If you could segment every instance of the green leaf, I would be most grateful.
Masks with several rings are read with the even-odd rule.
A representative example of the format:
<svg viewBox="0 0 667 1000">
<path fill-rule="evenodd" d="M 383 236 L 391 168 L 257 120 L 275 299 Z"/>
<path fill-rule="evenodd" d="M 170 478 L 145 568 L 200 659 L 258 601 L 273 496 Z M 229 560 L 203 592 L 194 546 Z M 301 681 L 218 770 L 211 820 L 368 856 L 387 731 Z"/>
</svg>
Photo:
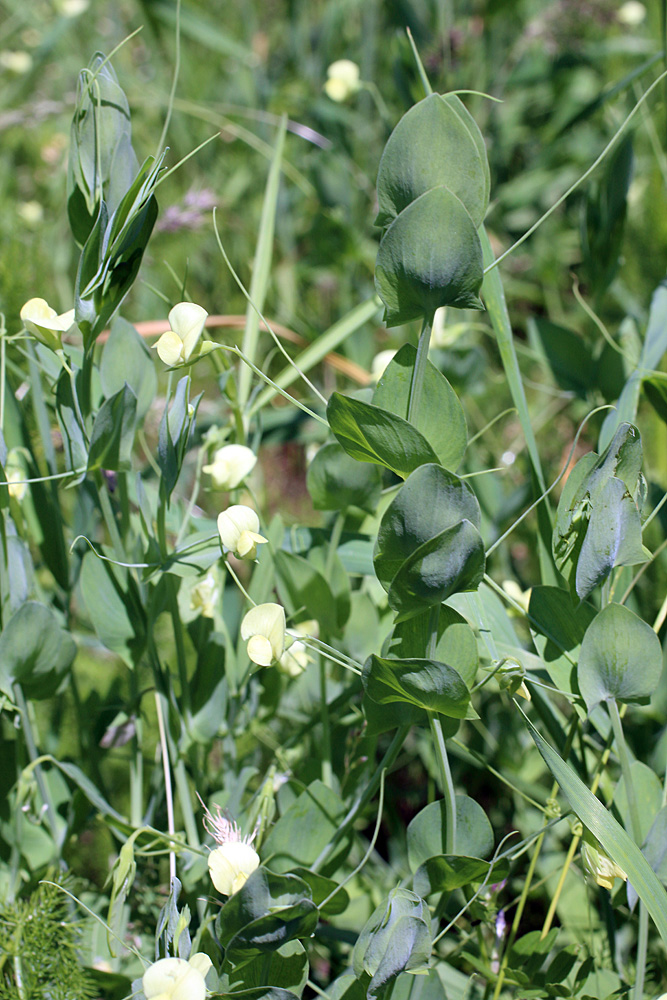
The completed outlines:
<svg viewBox="0 0 667 1000">
<path fill-rule="evenodd" d="M 579 688 L 589 710 L 602 701 L 614 699 L 623 702 L 645 701 L 655 691 L 662 673 L 663 661 L 661 645 L 657 635 L 649 625 L 623 605 L 609 604 L 598 613 L 586 631 L 579 656 L 578 671 Z"/>
<path fill-rule="evenodd" d="M 379 212 L 375 225 L 385 226 L 417 198 L 433 188 L 444 185 L 464 204 L 476 228 L 481 224 L 487 209 L 489 190 L 487 157 L 483 139 L 475 122 L 455 95 L 431 94 L 410 109 L 399 121 L 386 144 L 380 163 L 377 184 Z"/>
<path fill-rule="evenodd" d="M 640 833 L 640 842 L 645 840 L 654 821 L 662 807 L 663 788 L 660 779 L 650 767 L 639 761 L 633 761 L 630 766 L 631 777 L 634 790 Z M 613 802 L 623 820 L 626 830 L 633 830 L 633 820 L 630 814 L 630 805 L 628 801 L 625 778 L 622 774 L 614 793 Z"/>
<path fill-rule="evenodd" d="M 541 349 L 559 387 L 566 391 L 584 395 L 596 385 L 596 364 L 591 351 L 583 338 L 574 332 L 550 321 L 543 317 L 530 317 L 529 322 L 529 333 L 532 339 Z"/>
<path fill-rule="evenodd" d="M 477 588 L 483 576 L 485 562 L 484 547 L 478 528 L 480 521 L 479 505 L 473 492 L 465 482 L 437 465 L 429 464 L 417 469 L 405 482 L 383 516 L 378 535 L 374 558 L 375 571 L 382 585 L 388 592 L 390 606 L 399 611 L 414 613 L 426 606 L 438 605 L 454 592 Z"/>
<path fill-rule="evenodd" d="M 442 605 L 439 609 L 434 659 L 448 664 L 455 669 L 470 689 L 474 682 L 479 662 L 477 642 L 473 631 L 462 615 L 447 605 Z M 419 657 L 427 646 L 431 636 L 431 612 L 427 611 L 396 624 L 384 649 L 384 653 L 399 659 Z"/>
<path fill-rule="evenodd" d="M 34 601 L 27 601 L 12 615 L 0 635 L 0 688 L 11 698 L 11 683 L 20 683 L 27 698 L 42 699 L 51 697 L 71 665 L 77 652 L 77 647 L 71 635 L 63 627 L 58 617 L 46 606 Z"/>
<path fill-rule="evenodd" d="M 467 445 L 467 431 L 465 417 L 460 401 L 448 381 L 429 360 L 424 375 L 421 405 L 414 426 L 430 444 L 444 468 L 455 471 L 462 459 Z M 373 404 L 408 420 L 411 383 L 417 354 L 412 344 L 405 344 L 389 363 L 378 383 L 373 398 Z"/>
<path fill-rule="evenodd" d="M 665 944 L 667 944 L 667 893 L 638 847 L 623 828 L 556 752 L 543 738 L 524 714 L 524 720 L 537 746 L 549 769 L 567 797 L 574 812 L 600 843 L 612 860 L 622 868 L 652 917 Z"/>
<path fill-rule="evenodd" d="M 445 187 L 436 187 L 419 197 L 400 213 L 385 232 L 378 251 L 375 273 L 376 289 L 385 306 L 385 321 L 390 328 L 424 316 L 430 317 L 440 307 L 449 305 L 458 308 L 483 309 L 478 295 L 483 279 L 482 249 L 476 227 L 462 202 Z"/>
<path fill-rule="evenodd" d="M 356 506 L 371 513 L 375 511 L 380 498 L 382 484 L 380 468 L 366 462 L 361 463 L 348 455 L 340 444 L 333 442 L 321 446 L 307 470 L 306 484 L 316 510 L 343 510 L 350 506 Z"/>
<path fill-rule="evenodd" d="M 383 659 L 373 654 L 364 666 L 363 679 L 365 691 L 371 699 L 380 704 L 403 702 L 423 709 L 459 719 L 465 717 L 470 695 L 468 688 L 456 670 L 446 664 L 427 659 L 411 659 L 403 660 Z"/>
<path fill-rule="evenodd" d="M 71 470 L 78 469 L 85 469 L 88 459 L 88 452 L 87 443 L 77 415 L 70 375 L 64 370 L 59 377 L 56 386 L 56 412 L 62 437 L 67 468 Z"/>
<path fill-rule="evenodd" d="M 336 915 L 345 911 L 350 902 L 348 893 L 335 879 L 327 878 L 300 865 L 292 869 L 292 873 L 303 879 L 309 885 L 313 900 L 323 914 Z M 331 895 L 335 889 L 337 891 L 323 909 L 321 905 L 327 897 Z"/>
<path fill-rule="evenodd" d="M 504 859 L 492 864 L 480 858 L 461 855 L 439 856 L 429 857 L 414 873 L 413 884 L 414 890 L 421 896 L 426 897 L 437 892 L 449 892 L 475 882 L 483 882 L 493 867 L 493 880 L 497 882 L 506 878 L 509 873 L 509 862 Z"/>
<path fill-rule="evenodd" d="M 346 808 L 336 793 L 316 779 L 304 790 L 272 827 L 262 847 L 262 854 L 272 868 L 280 872 L 290 870 L 296 865 L 310 867 L 337 831 L 346 813 Z M 339 861 L 333 859 L 335 870 Z M 325 864 L 323 873 L 329 869 Z"/>
<path fill-rule="evenodd" d="M 414 893 L 404 888 L 396 888 L 389 893 L 388 899 L 375 910 L 360 933 L 354 948 L 352 962 L 355 974 L 358 978 L 365 973 L 372 977 L 367 989 L 367 998 L 382 996 L 389 985 L 401 972 L 425 969 L 428 965 L 432 947 L 430 924 L 430 912 L 422 899 Z"/>
<path fill-rule="evenodd" d="M 317 619 L 322 630 L 332 634 L 339 631 L 335 601 L 330 586 L 318 569 L 301 556 L 278 549 L 273 556 L 278 580 L 280 598 L 290 615 L 298 614 L 299 618 Z"/>
<path fill-rule="evenodd" d="M 137 399 L 130 386 L 126 382 L 123 388 L 104 401 L 95 418 L 91 435 L 88 459 L 88 472 L 103 468 L 107 470 L 125 470 L 130 468 L 136 423 L 136 413 Z"/>
<path fill-rule="evenodd" d="M 596 615 L 593 605 L 583 602 L 576 606 L 567 592 L 559 587 L 532 587 L 529 605 L 530 624 L 534 642 L 554 684 L 561 692 L 579 695 L 576 666 L 582 641 L 586 630 Z"/>
<path fill-rule="evenodd" d="M 227 959 L 235 964 L 261 954 L 273 952 L 289 941 L 301 937 L 310 937 L 317 923 L 318 911 L 312 900 L 309 887 L 302 879 L 292 875 L 275 874 L 261 865 L 248 879 L 240 890 L 229 898 L 216 920 L 216 933 L 221 944 L 225 949 Z"/>
<path fill-rule="evenodd" d="M 124 388 L 125 384 L 129 385 L 136 398 L 137 420 L 142 420 L 153 402 L 157 391 L 157 377 L 153 360 L 143 340 L 132 325 L 121 317 L 117 316 L 112 320 L 109 337 L 104 347 L 100 368 L 100 379 L 104 395 L 107 399 Z"/>
<path fill-rule="evenodd" d="M 300 996 L 306 984 L 309 966 L 307 954 L 300 941 L 292 940 L 284 944 L 268 955 L 264 954 L 246 963 L 232 968 L 226 973 L 224 966 L 219 985 L 220 990 L 225 996 L 238 995 L 240 991 L 258 991 L 262 986 L 265 990 L 268 984 L 280 984 L 280 989 L 284 991 L 290 990 L 290 995 Z"/>
<path fill-rule="evenodd" d="M 411 820 L 407 830 L 407 843 L 410 868 L 413 873 L 429 858 L 444 855 L 446 848 L 446 811 L 444 802 L 440 800 L 427 805 Z M 467 855 L 478 859 L 487 857 L 493 850 L 494 840 L 491 825 L 482 807 L 473 799 L 465 795 L 456 795 L 456 812 L 457 840 L 465 846 Z"/>
<path fill-rule="evenodd" d="M 376 406 L 333 392 L 327 407 L 327 417 L 332 431 L 347 454 L 359 461 L 382 465 L 404 478 L 421 465 L 437 461 L 437 456 L 425 438 L 405 420 Z"/>
<path fill-rule="evenodd" d="M 87 552 L 82 561 L 80 580 L 81 595 L 94 629 L 104 645 L 119 656 L 132 668 L 142 656 L 145 640 L 145 628 L 144 613 L 135 593 L 131 578 L 127 576 L 127 589 L 123 589 L 109 564 L 101 560 L 92 552 Z"/>
<path fill-rule="evenodd" d="M 159 429 L 157 462 L 162 474 L 161 487 L 168 499 L 176 485 L 194 425 L 197 410 L 201 395 L 191 403 L 189 398 L 190 376 L 185 374 L 179 381 L 170 406 L 165 405 Z"/>
</svg>

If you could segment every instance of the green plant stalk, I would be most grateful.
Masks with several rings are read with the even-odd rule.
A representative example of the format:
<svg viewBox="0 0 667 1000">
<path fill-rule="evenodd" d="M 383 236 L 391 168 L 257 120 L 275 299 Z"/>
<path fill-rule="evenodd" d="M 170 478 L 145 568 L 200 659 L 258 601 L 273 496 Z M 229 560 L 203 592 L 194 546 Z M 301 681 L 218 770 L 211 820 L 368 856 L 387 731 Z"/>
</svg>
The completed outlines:
<svg viewBox="0 0 667 1000">
<path fill-rule="evenodd" d="M 251 362 L 255 364 L 259 334 L 259 312 L 263 307 L 269 279 L 281 169 L 281 163 L 285 141 L 287 118 L 283 115 L 277 137 L 275 150 L 268 176 L 260 224 L 259 236 L 255 254 L 252 279 L 250 287 L 250 298 L 257 308 L 249 304 L 246 313 L 246 323 L 242 345 L 242 352 Z M 238 389 L 238 404 L 241 411 L 245 410 L 251 387 L 251 370 L 243 365 L 239 370 Z"/>
<path fill-rule="evenodd" d="M 445 811 L 445 853 L 449 855 L 456 854 L 457 838 L 456 796 L 440 719 L 432 712 L 428 712 L 428 716 L 436 759 L 439 767 Z"/>
<path fill-rule="evenodd" d="M 334 521 L 330 537 L 325 568 L 325 578 L 331 586 L 332 581 L 333 567 L 345 522 L 347 510 L 345 509 L 338 512 Z"/>
<path fill-rule="evenodd" d="M 16 704 L 20 710 L 26 746 L 30 760 L 34 767 L 35 778 L 42 801 L 45 806 L 50 829 L 56 851 L 62 846 L 57 824 L 57 814 L 52 797 L 41 768 L 41 764 L 37 763 L 39 757 L 36 746 L 27 703 L 24 697 L 23 692 L 19 684 L 14 684 L 12 688 Z"/>
<path fill-rule="evenodd" d="M 332 775 L 331 748 L 331 738 L 330 723 L 327 700 L 326 658 L 321 655 L 319 657 L 320 707 L 320 714 L 322 726 L 322 739 L 321 752 L 322 756 L 321 767 L 322 782 L 329 788 L 333 788 Z"/>
<path fill-rule="evenodd" d="M 642 842 L 642 834 L 635 787 L 633 782 L 629 755 L 616 699 L 608 699 L 607 708 L 610 716 L 616 749 L 620 760 L 627 798 L 628 810 L 630 814 L 630 825 L 633 838 L 639 847 Z M 634 988 L 634 1000 L 642 1000 L 643 996 L 648 944 L 648 912 L 644 903 L 640 900 L 636 974 Z"/>
<path fill-rule="evenodd" d="M 417 353 L 410 388 L 407 420 L 415 427 L 418 418 L 425 374 L 427 366 L 433 316 L 424 318 L 417 349 Z"/>
<path fill-rule="evenodd" d="M 495 334 L 509 388 L 522 428 L 535 481 L 533 492 L 537 495 L 546 491 L 546 485 L 523 386 L 522 378 L 515 349 L 512 331 L 501 276 L 495 267 L 485 275 L 482 292 Z M 543 584 L 558 585 L 558 580 L 551 551 L 552 519 L 548 500 L 544 499 L 537 507 L 538 527 L 538 553 Z M 484 260 L 487 265 L 494 261 L 494 256 L 486 229 L 482 226 L 479 231 Z"/>
</svg>

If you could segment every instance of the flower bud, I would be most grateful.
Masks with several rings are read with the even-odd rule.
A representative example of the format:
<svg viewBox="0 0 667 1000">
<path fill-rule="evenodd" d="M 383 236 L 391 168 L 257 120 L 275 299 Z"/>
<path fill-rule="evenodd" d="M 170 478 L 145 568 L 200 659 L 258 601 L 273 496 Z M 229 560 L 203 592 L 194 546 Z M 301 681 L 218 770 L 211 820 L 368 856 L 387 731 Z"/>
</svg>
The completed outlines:
<svg viewBox="0 0 667 1000">
<path fill-rule="evenodd" d="M 199 305 L 187 302 L 182 302 L 173 307 L 168 316 L 171 329 L 163 334 L 154 346 L 161 360 L 171 367 L 179 366 L 188 362 L 201 335 L 208 313 Z"/>
<path fill-rule="evenodd" d="M 286 648 L 277 663 L 278 670 L 292 678 L 298 677 L 312 660 L 305 643 L 301 641 L 301 637 L 319 637 L 319 626 L 317 620 L 307 620 L 288 630 L 286 638 Z"/>
<path fill-rule="evenodd" d="M 265 603 L 255 607 L 246 614 L 241 625 L 241 636 L 247 643 L 247 653 L 250 660 L 260 666 L 270 666 L 282 657 L 285 646 L 285 636 L 286 626 L 284 608 L 276 603 Z"/>
<path fill-rule="evenodd" d="M 259 526 L 259 519 L 255 511 L 245 505 L 234 505 L 219 514 L 217 524 L 220 537 L 223 546 L 239 558 L 251 560 L 255 559 L 258 544 L 266 543 L 267 539 L 258 533 Z"/>
<path fill-rule="evenodd" d="M 74 324 L 74 309 L 60 315 L 42 298 L 33 298 L 24 304 L 20 312 L 20 317 L 23 322 L 25 329 L 44 345 L 54 351 L 62 350 L 62 333 L 67 332 Z"/>
<path fill-rule="evenodd" d="M 203 471 L 211 476 L 215 488 L 219 490 L 230 490 L 235 488 L 243 481 L 253 468 L 257 459 L 255 455 L 250 448 L 237 444 L 229 444 L 217 450 L 214 454 L 212 463 L 203 466 Z"/>
<path fill-rule="evenodd" d="M 600 886 L 609 890 L 613 888 L 615 877 L 627 881 L 627 874 L 612 860 L 599 843 L 586 828 L 583 835 L 581 850 L 581 858 L 586 875 L 593 880 Z"/>
</svg>

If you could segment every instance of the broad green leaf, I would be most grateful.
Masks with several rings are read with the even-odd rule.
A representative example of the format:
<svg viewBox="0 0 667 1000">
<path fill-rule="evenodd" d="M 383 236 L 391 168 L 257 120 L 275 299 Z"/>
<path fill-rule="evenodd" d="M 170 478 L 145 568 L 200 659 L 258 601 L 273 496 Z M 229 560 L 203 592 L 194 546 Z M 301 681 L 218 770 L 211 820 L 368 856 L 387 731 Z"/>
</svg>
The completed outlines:
<svg viewBox="0 0 667 1000">
<path fill-rule="evenodd" d="M 308 467 L 306 484 L 316 510 L 343 510 L 350 506 L 356 506 L 373 513 L 376 508 L 380 498 L 382 484 L 380 468 L 366 462 L 361 463 L 348 455 L 340 444 L 332 442 L 321 447 Z"/>
<path fill-rule="evenodd" d="M 483 309 L 478 295 L 483 279 L 482 250 L 476 227 L 462 202 L 445 187 L 436 187 L 416 199 L 398 215 L 386 231 L 381 241 L 376 262 L 375 279 L 376 289 L 385 306 L 385 321 L 390 328 L 424 316 L 431 317 L 438 308 L 448 305 L 458 308 Z"/>
<path fill-rule="evenodd" d="M 337 553 L 330 554 L 328 548 L 324 545 L 312 547 L 307 556 L 307 562 L 318 570 L 322 577 L 326 579 L 334 601 L 334 610 L 338 631 L 344 627 L 349 617 L 351 604 L 350 579 Z"/>
<path fill-rule="evenodd" d="M 432 188 L 444 185 L 460 199 L 477 227 L 482 223 L 488 203 L 488 168 L 484 143 L 478 128 L 456 95 L 431 94 L 411 108 L 398 122 L 387 142 L 380 162 L 377 184 L 379 212 L 375 225 L 385 226 L 417 198 Z"/>
<path fill-rule="evenodd" d="M 126 382 L 124 387 L 112 396 L 104 401 L 95 418 L 91 435 L 88 459 L 88 472 L 102 468 L 108 470 L 124 470 L 130 467 L 135 432 L 137 399 L 131 387 Z"/>
<path fill-rule="evenodd" d="M 479 662 L 477 643 L 474 633 L 462 615 L 447 605 L 442 605 L 439 610 L 437 630 L 437 640 L 433 658 L 454 668 L 470 689 L 474 682 Z M 383 653 L 399 659 L 419 657 L 428 644 L 431 633 L 431 612 L 427 611 L 396 624 Z"/>
<path fill-rule="evenodd" d="M 91 551 L 83 557 L 81 568 L 80 583 L 81 596 L 93 626 L 102 643 L 119 656 L 131 667 L 135 665 L 142 655 L 145 639 L 145 626 L 144 615 L 135 593 L 131 578 L 127 576 L 127 589 L 122 588 L 109 564 L 101 560 Z"/>
<path fill-rule="evenodd" d="M 287 871 L 298 865 L 309 868 L 337 831 L 346 813 L 346 808 L 339 797 L 319 780 L 315 780 L 304 790 L 272 827 L 262 847 L 262 856 L 275 871 Z M 321 871 L 327 872 L 326 864 Z M 338 862 L 334 861 L 334 871 Z"/>
<path fill-rule="evenodd" d="M 642 846 L 642 852 L 653 870 L 663 885 L 667 885 L 667 806 L 664 806 L 657 814 Z M 632 884 L 628 882 L 627 889 L 628 902 L 631 909 L 636 905 L 637 894 Z"/>
<path fill-rule="evenodd" d="M 279 549 L 273 556 L 277 575 L 279 592 L 282 601 L 290 615 L 297 615 L 301 618 L 316 619 L 319 623 L 322 630 L 331 633 L 338 633 L 338 622 L 336 612 L 336 603 L 329 585 L 318 569 L 302 557 Z"/>
<path fill-rule="evenodd" d="M 564 693 L 579 694 L 576 666 L 582 641 L 586 630 L 594 618 L 596 613 L 592 605 L 584 602 L 576 605 L 568 592 L 559 587 L 532 587 L 529 605 L 530 624 L 535 644 L 555 686 Z"/>
<path fill-rule="evenodd" d="M 104 394 L 107 399 L 121 390 L 127 382 L 137 399 L 137 420 L 143 418 L 155 398 L 157 387 L 157 378 L 154 361 L 143 340 L 132 325 L 121 317 L 117 316 L 112 320 L 109 337 L 104 347 L 100 368 L 100 380 Z"/>
<path fill-rule="evenodd" d="M 509 874 L 509 862 L 505 859 L 497 861 L 494 865 L 480 858 L 461 855 L 440 855 L 428 858 L 415 872 L 413 880 L 414 891 L 424 898 L 435 892 L 449 892 L 474 882 L 478 883 L 484 881 L 489 874 L 489 868 L 493 868 L 492 880 L 496 882 L 501 881 Z"/>
<path fill-rule="evenodd" d="M 581 647 L 578 666 L 578 678 L 579 688 L 589 710 L 602 701 L 614 699 L 623 702 L 642 701 L 649 698 L 656 688 L 662 672 L 663 660 L 660 641 L 651 627 L 626 607 L 618 604 L 609 604 L 598 613 L 586 632 Z"/>
<path fill-rule="evenodd" d="M 381 704 L 375 701 L 364 691 L 362 702 L 363 711 L 366 721 L 366 732 L 368 736 L 375 736 L 392 730 L 404 725 L 428 725 L 428 718 L 425 710 L 404 702 L 396 702 Z M 442 725 L 444 738 L 449 738 L 457 732 L 460 724 L 458 719 L 442 716 Z"/>
<path fill-rule="evenodd" d="M 479 508 L 474 494 L 463 480 L 438 466 L 429 464 L 415 471 L 401 488 L 382 518 L 374 556 L 374 565 L 378 578 L 388 593 L 390 606 L 403 614 L 413 614 L 426 607 L 439 604 L 456 591 L 476 589 L 483 577 L 485 561 L 484 548 L 478 529 L 480 519 Z"/>
<path fill-rule="evenodd" d="M 572 808 L 581 821 L 591 832 L 614 862 L 622 868 L 652 917 L 665 944 L 667 944 L 667 893 L 638 847 L 609 812 L 551 746 L 542 737 L 524 714 L 524 720 L 546 764 L 568 799 Z"/>
<path fill-rule="evenodd" d="M 27 601 L 8 620 L 0 636 L 0 690 L 12 697 L 12 683 L 20 684 L 26 697 L 33 699 L 44 699 L 52 696 L 72 663 L 77 651 L 77 646 L 69 632 L 64 629 L 59 619 L 51 609 L 35 601 Z"/>
<path fill-rule="evenodd" d="M 392 581 L 388 594 L 388 604 L 403 615 L 417 612 L 423 608 L 439 604 L 456 592 L 476 590 L 484 578 L 485 564 L 484 545 L 477 529 L 470 521 L 462 520 L 421 545 L 411 557 L 405 561 Z"/>
<path fill-rule="evenodd" d="M 352 962 L 356 977 L 366 973 L 372 977 L 367 989 L 367 998 L 381 996 L 390 983 L 403 971 L 416 971 L 428 966 L 432 945 L 430 925 L 430 912 L 422 899 L 414 893 L 404 888 L 395 888 L 389 894 L 388 899 L 375 910 L 360 933 L 353 951 Z"/>
<path fill-rule="evenodd" d="M 294 938 L 310 937 L 317 923 L 318 911 L 312 900 L 309 887 L 303 880 L 293 875 L 275 874 L 261 865 L 248 879 L 239 891 L 233 894 L 221 910 L 216 921 L 216 934 L 226 953 L 226 958 L 235 964 L 261 954 L 270 953 Z"/>
<path fill-rule="evenodd" d="M 232 996 L 236 1000 L 298 1000 L 298 995 L 287 989 L 273 986 L 263 986 L 242 990 L 236 990 L 232 993 L 224 992 L 215 992 L 207 995 L 213 998 L 220 998 L 220 1000 L 231 1000 Z"/>
<path fill-rule="evenodd" d="M 480 524 L 480 514 L 478 502 L 471 488 L 455 475 L 434 464 L 427 464 L 412 473 L 401 488 L 383 516 L 378 535 L 374 558 L 375 571 L 384 588 L 388 591 L 394 578 L 406 560 L 413 555 L 417 548 L 463 520 L 467 520 L 478 529 Z"/>
<path fill-rule="evenodd" d="M 345 911 L 350 901 L 349 896 L 344 887 L 340 887 L 338 881 L 325 877 L 318 873 L 297 865 L 292 869 L 292 873 L 303 879 L 309 885 L 314 903 L 319 908 L 321 913 L 329 915 L 335 915 Z M 334 890 L 338 890 L 324 908 L 320 905 L 332 894 Z"/>
<path fill-rule="evenodd" d="M 88 450 L 86 440 L 78 418 L 70 375 L 64 370 L 59 377 L 56 386 L 56 412 L 61 433 L 67 466 L 70 470 L 79 469 L 85 469 L 88 461 Z"/>
<path fill-rule="evenodd" d="M 356 460 L 385 466 L 402 478 L 407 477 L 413 470 L 426 463 L 437 462 L 437 456 L 425 438 L 405 420 L 376 406 L 333 392 L 327 407 L 327 417 L 332 431 L 347 454 Z"/>
<path fill-rule="evenodd" d="M 634 761 L 630 766 L 631 777 L 636 801 L 640 831 L 641 841 L 645 840 L 654 821 L 661 809 L 663 793 L 662 784 L 659 778 L 651 768 L 639 761 Z M 613 802 L 623 820 L 626 830 L 632 830 L 633 821 L 630 815 L 630 811 L 624 775 L 622 775 L 614 792 Z"/>
<path fill-rule="evenodd" d="M 268 955 L 263 954 L 248 962 L 232 968 L 228 973 L 223 970 L 219 986 L 220 992 L 227 996 L 236 996 L 241 990 L 256 990 L 270 983 L 280 984 L 280 989 L 284 991 L 289 990 L 292 995 L 300 996 L 306 984 L 309 966 L 307 954 L 300 941 L 292 940 L 284 944 Z"/>
<path fill-rule="evenodd" d="M 467 442 L 467 430 L 463 409 L 456 394 L 447 380 L 429 360 L 424 376 L 421 405 L 414 425 L 430 444 L 444 468 L 455 471 L 463 458 Z M 373 404 L 408 420 L 411 382 L 417 354 L 416 349 L 410 344 L 405 344 L 390 362 L 379 381 L 373 396 Z"/>
<path fill-rule="evenodd" d="M 413 659 L 401 660 L 385 659 L 372 655 L 365 665 L 363 675 L 364 688 L 370 698 L 380 704 L 389 704 L 395 702 L 404 702 L 423 709 L 455 718 L 464 718 L 470 697 L 468 688 L 456 670 L 446 664 L 426 659 Z"/>
<path fill-rule="evenodd" d="M 444 802 L 440 800 L 427 805 L 411 820 L 407 830 L 407 843 L 410 868 L 413 873 L 429 858 L 444 855 L 446 848 L 446 811 Z M 456 795 L 456 813 L 457 841 L 465 847 L 466 855 L 478 858 L 485 858 L 492 852 L 494 841 L 491 825 L 482 807 L 473 799 L 465 795 Z"/>
</svg>

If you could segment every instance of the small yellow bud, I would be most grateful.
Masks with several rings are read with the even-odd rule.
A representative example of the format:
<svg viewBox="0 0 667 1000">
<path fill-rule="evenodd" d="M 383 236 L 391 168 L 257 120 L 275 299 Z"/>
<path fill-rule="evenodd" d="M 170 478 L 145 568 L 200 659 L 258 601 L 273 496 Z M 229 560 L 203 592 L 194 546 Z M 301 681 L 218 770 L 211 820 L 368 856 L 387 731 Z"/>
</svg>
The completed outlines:
<svg viewBox="0 0 667 1000">
<path fill-rule="evenodd" d="M 581 859 L 587 878 L 593 879 L 598 885 L 609 890 L 613 888 L 615 877 L 627 882 L 627 874 L 612 860 L 599 843 L 586 828 L 583 834 L 581 850 Z"/>
</svg>

